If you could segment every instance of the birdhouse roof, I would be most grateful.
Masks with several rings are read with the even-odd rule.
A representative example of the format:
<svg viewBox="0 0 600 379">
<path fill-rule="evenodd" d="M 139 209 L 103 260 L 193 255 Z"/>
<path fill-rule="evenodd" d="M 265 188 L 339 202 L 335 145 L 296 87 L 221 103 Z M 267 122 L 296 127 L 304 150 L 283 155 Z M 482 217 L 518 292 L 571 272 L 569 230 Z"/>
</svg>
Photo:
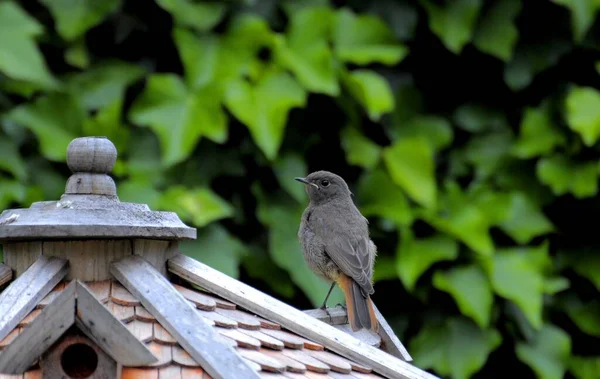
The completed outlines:
<svg viewBox="0 0 600 379">
<path fill-rule="evenodd" d="M 435 378 L 406 362 L 383 351 L 386 347 L 380 336 L 364 330 L 358 333 L 351 332 L 341 307 L 330 310 L 332 326 L 319 320 L 318 310 L 304 312 L 298 311 L 240 282 L 187 257 L 177 256 L 169 263 L 169 269 L 175 275 L 169 283 L 174 293 L 182 297 L 217 336 L 216 343 L 229 347 L 261 377 L 279 377 L 308 378 L 313 373 L 326 374 L 334 378 Z M 11 356 L 10 360 L 31 360 L 23 374 L 6 378 L 28 378 L 41 372 L 37 356 L 28 356 L 22 347 L 11 350 L 21 335 L 31 327 L 53 303 L 61 303 L 60 309 L 66 308 L 59 299 L 66 288 L 79 286 L 90 293 L 112 318 L 124 326 L 156 359 L 153 363 L 138 365 L 122 365 L 121 378 L 158 378 L 168 374 L 175 378 L 211 378 L 206 366 L 210 361 L 199 362 L 185 349 L 185 337 L 169 332 L 170 327 L 161 322 L 163 310 L 153 309 L 152 303 L 147 303 L 148 296 L 139 296 L 139 289 L 132 286 L 136 274 L 128 273 L 126 268 L 144 264 L 132 258 L 122 267 L 113 270 L 117 278 L 123 274 L 129 279 L 86 282 L 60 280 L 57 284 L 51 286 L 39 300 L 32 303 L 15 326 L 2 335 L 6 319 L 0 320 L 0 367 L 4 355 Z M 106 339 L 110 342 L 119 331 L 113 328 L 97 326 L 95 340 Z M 134 359 L 112 350 L 109 342 L 104 348 L 107 354 L 121 360 Z M 10 286 L 0 296 L 0 311 L 11 292 Z M 96 308 L 90 317 L 98 317 L 97 324 L 105 322 Z M 21 344 L 37 345 L 36 339 L 29 336 Z M 80 307 L 83 300 L 79 290 L 73 289 L 75 296 Z M 20 287 L 18 281 L 28 278 L 25 273 L 11 284 L 15 288 Z M 153 288 L 153 277 L 144 277 L 148 288 Z M 351 344 L 352 353 L 343 350 L 343 343 Z M 76 319 L 87 317 L 75 308 Z M 245 300 L 239 301 L 235 293 L 241 293 Z M 85 319 L 77 324 L 85 330 Z M 53 315 L 46 315 L 44 325 L 50 325 L 47 319 Z M 340 347 L 339 336 L 345 339 Z M 53 262 L 60 262 L 59 258 L 53 258 Z M 202 354 L 212 354 L 209 349 Z M 46 268 L 50 263 L 42 262 Z M 271 311 L 275 317 L 268 317 Z"/>
<path fill-rule="evenodd" d="M 28 209 L 7 210 L 0 215 L 0 242 L 5 242 L 6 267 L 0 263 L 0 285 L 10 281 L 13 273 L 17 276 L 0 294 L 0 374 L 12 374 L 11 379 L 41 376 L 40 360 L 53 368 L 59 347 L 67 345 L 74 331 L 79 340 L 91 341 L 94 350 L 107 364 L 102 369 L 120 370 L 121 378 L 207 378 L 248 379 L 264 377 L 309 378 L 324 374 L 332 378 L 389 378 L 428 379 L 434 376 L 412 365 L 408 354 L 375 306 L 379 327 L 378 334 L 364 330 L 354 333 L 348 325 L 344 309 L 301 311 L 187 256 L 177 253 L 177 240 L 196 238 L 196 229 L 188 227 L 173 213 L 151 211 L 147 205 L 119 202 L 112 178 L 108 175 L 116 160 L 116 148 L 107 138 L 86 137 L 76 139 L 68 146 L 67 163 L 72 172 L 60 201 L 35 203 Z"/>
</svg>

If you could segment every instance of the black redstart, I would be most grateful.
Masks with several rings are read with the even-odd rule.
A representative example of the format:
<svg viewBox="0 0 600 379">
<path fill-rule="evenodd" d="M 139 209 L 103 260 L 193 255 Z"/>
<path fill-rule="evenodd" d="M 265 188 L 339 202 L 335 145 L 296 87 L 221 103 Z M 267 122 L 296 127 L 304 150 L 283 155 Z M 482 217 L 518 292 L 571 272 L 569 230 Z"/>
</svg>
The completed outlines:
<svg viewBox="0 0 600 379">
<path fill-rule="evenodd" d="M 378 323 L 370 296 L 375 292 L 372 283 L 373 267 L 376 254 L 376 247 L 369 237 L 368 221 L 360 212 L 351 199 L 351 193 L 345 181 L 339 176 L 327 171 L 316 171 L 303 178 L 294 178 L 305 185 L 310 201 L 302 216 L 298 236 L 307 265 L 316 274 L 332 284 L 320 309 L 326 309 L 326 302 L 336 282 L 344 293 L 349 322 L 354 331 L 362 329 L 377 330 Z"/>
</svg>

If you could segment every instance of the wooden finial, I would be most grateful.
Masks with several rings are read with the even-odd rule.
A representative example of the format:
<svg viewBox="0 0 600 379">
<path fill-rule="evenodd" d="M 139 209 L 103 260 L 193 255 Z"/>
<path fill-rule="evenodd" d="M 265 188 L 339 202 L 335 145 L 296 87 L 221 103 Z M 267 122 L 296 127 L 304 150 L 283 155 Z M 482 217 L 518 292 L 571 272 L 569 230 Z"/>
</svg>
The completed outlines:
<svg viewBox="0 0 600 379">
<path fill-rule="evenodd" d="M 65 194 L 78 194 L 116 196 L 116 187 L 112 178 L 108 175 L 114 166 L 117 156 L 117 151 L 113 143 L 105 137 L 84 137 L 74 139 L 69 145 L 67 149 L 67 164 L 73 173 L 69 179 L 66 186 Z"/>
</svg>

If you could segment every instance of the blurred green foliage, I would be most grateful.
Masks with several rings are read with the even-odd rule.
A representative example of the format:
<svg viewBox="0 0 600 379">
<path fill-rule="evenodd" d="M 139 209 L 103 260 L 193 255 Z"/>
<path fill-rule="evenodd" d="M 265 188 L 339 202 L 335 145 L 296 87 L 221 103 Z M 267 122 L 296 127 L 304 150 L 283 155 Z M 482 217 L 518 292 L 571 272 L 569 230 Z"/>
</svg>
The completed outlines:
<svg viewBox="0 0 600 379">
<path fill-rule="evenodd" d="M 598 191 L 600 122 L 600 26 L 597 20 L 598 0 L 558 0 L 551 2 L 526 2 L 519 0 L 388 0 L 352 1 L 232 0 L 226 1 L 158 0 L 154 2 L 42 0 L 38 2 L 0 1 L 0 209 L 29 205 L 34 201 L 59 199 L 69 173 L 64 161 L 67 144 L 78 135 L 103 135 L 113 140 L 120 154 L 114 171 L 121 200 L 150 204 L 150 208 L 176 211 L 185 222 L 198 228 L 198 240 L 182 244 L 183 252 L 302 308 L 319 305 L 328 288 L 306 268 L 295 236 L 307 194 L 292 178 L 321 168 L 333 171 L 347 178 L 361 211 L 370 219 L 372 235 L 380 250 L 375 270 L 375 301 L 414 356 L 416 365 L 447 378 L 516 376 L 549 379 L 566 377 L 600 379 L 600 253 L 595 221 L 600 210 Z M 330 304 L 343 300 L 337 289 Z"/>
</svg>

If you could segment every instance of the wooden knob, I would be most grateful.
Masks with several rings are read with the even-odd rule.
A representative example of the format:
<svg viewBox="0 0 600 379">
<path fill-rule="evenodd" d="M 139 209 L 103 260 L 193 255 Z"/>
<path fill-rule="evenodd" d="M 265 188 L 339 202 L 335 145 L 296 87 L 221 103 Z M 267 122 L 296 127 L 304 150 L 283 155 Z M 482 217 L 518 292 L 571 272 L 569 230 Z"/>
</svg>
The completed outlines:
<svg viewBox="0 0 600 379">
<path fill-rule="evenodd" d="M 113 143 L 106 137 L 83 137 L 74 139 L 68 146 L 67 151 L 67 165 L 73 173 L 94 173 L 109 174 L 114 166 L 117 156 L 117 150 Z"/>
</svg>

